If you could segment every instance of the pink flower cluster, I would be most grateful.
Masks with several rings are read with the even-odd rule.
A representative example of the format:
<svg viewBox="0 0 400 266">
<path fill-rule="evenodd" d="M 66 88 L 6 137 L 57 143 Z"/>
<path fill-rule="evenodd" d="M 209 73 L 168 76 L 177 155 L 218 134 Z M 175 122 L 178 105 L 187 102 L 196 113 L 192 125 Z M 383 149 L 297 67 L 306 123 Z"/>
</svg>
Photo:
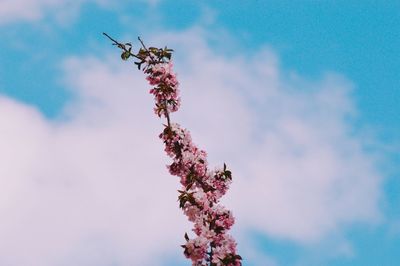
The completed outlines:
<svg viewBox="0 0 400 266">
<path fill-rule="evenodd" d="M 168 122 L 160 136 L 164 143 L 166 153 L 172 158 L 172 162 L 168 167 L 170 173 L 179 177 L 182 188 L 179 192 L 179 204 L 190 221 L 194 223 L 193 231 L 196 236 L 192 239 L 185 233 L 186 242 L 183 246 L 185 256 L 192 260 L 192 265 L 199 266 L 207 265 L 214 266 L 226 265 L 233 266 L 241 266 L 241 258 L 236 252 L 236 242 L 227 232 L 234 223 L 234 218 L 229 210 L 219 204 L 219 200 L 227 191 L 232 180 L 231 172 L 227 169 L 225 163 L 222 169 L 208 170 L 207 153 L 194 145 L 189 132 L 178 124 L 169 122 L 169 114 L 178 110 L 180 103 L 178 86 L 179 84 L 172 70 L 172 64 L 169 60 L 165 61 L 151 53 L 147 57 L 143 59 L 145 66 L 143 70 L 147 75 L 147 79 L 153 87 L 149 92 L 155 96 L 156 106 L 154 110 L 159 117 L 163 116 L 167 118 Z"/>
<path fill-rule="evenodd" d="M 187 243 L 183 246 L 186 257 L 192 260 L 193 265 L 230 265 L 234 266 L 241 265 L 241 258 L 236 253 L 236 244 L 234 240 L 227 232 L 235 222 L 231 212 L 219 204 L 219 200 L 226 192 L 232 179 L 230 171 L 226 169 L 226 165 L 223 169 L 208 171 L 207 164 L 206 152 L 196 147 L 192 142 L 190 134 L 187 130 L 182 128 L 178 124 L 174 123 L 166 127 L 159 137 L 165 142 L 165 151 L 173 160 L 172 164 L 168 166 L 170 173 L 180 177 L 180 181 L 183 187 L 179 197 L 180 206 L 189 220 L 194 223 L 194 227 L 193 231 L 197 236 L 193 239 L 189 239 L 186 234 Z"/>
<path fill-rule="evenodd" d="M 149 81 L 150 85 L 154 86 L 149 92 L 155 96 L 156 107 L 154 109 L 155 113 L 160 117 L 169 113 L 177 111 L 179 109 L 180 103 L 179 91 L 178 86 L 179 84 L 176 78 L 176 76 L 172 71 L 172 62 L 166 63 L 158 63 L 150 66 L 144 71 L 149 74 L 146 79 Z"/>
</svg>

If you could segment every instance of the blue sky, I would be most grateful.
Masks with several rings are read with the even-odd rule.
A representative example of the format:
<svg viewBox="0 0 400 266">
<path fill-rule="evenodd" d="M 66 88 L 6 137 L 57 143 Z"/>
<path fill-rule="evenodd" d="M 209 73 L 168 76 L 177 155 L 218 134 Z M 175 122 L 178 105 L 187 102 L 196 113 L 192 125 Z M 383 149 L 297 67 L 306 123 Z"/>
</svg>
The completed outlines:
<svg viewBox="0 0 400 266">
<path fill-rule="evenodd" d="M 98 184 L 91 175 L 117 171 L 120 186 L 135 186 L 138 192 L 150 160 L 157 165 L 152 175 L 168 178 L 163 165 L 166 161 L 156 137 L 160 121 L 150 115 L 136 115 L 152 108 L 142 76 L 131 65 L 117 61 L 119 55 L 101 33 L 106 32 L 118 39 L 134 42 L 138 35 L 151 45 L 168 45 L 176 50 L 176 68 L 181 81 L 184 106 L 178 119 L 185 123 L 209 153 L 211 161 L 228 160 L 237 171 L 238 180 L 227 203 L 237 214 L 236 236 L 246 265 L 397 265 L 400 258 L 400 172 L 397 166 L 400 162 L 400 77 L 397 72 L 400 67 L 400 4 L 396 1 L 123 1 L 118 3 L 96 0 L 71 3 L 67 1 L 18 0 L 0 3 L 0 91 L 4 107 L 0 110 L 4 133 L 2 157 L 8 167 L 1 174 L 1 185 L 12 190 L 2 214 L 10 218 L 0 231 L 7 243 L 20 239 L 20 244 L 0 245 L 0 261 L 5 265 L 25 265 L 26 260 L 38 265 L 188 265 L 179 255 L 179 235 L 168 248 L 162 245 L 171 235 L 155 236 L 146 242 L 130 227 L 146 226 L 148 222 L 136 224 L 137 215 L 126 217 L 121 214 L 135 209 L 138 199 L 127 190 L 110 203 L 101 197 L 112 180 L 105 175 Z M 64 226 L 75 237 L 60 236 L 54 245 L 59 250 L 49 257 L 53 238 L 42 228 L 53 227 L 55 235 Z M 76 213 L 60 211 L 53 205 L 39 205 L 50 201 L 59 202 L 65 208 L 72 208 L 83 201 L 84 209 Z M 95 220 L 113 215 L 130 222 L 122 223 L 112 220 L 98 226 Z M 24 237 L 36 231 L 48 236 L 29 243 Z M 164 205 L 176 215 L 174 194 L 161 194 L 172 199 Z M 24 227 L 20 220 L 27 217 L 42 225 Z M 228 133 L 214 136 L 209 128 L 224 130 Z M 51 215 L 69 217 L 64 225 Z M 100 171 L 97 166 L 109 162 L 112 168 Z M 34 254 L 28 251 L 35 242 L 41 248 Z M 165 225 L 155 225 L 157 234 L 163 234 Z M 169 221 L 188 226 L 182 217 Z M 115 215 L 113 202 L 122 206 Z M 169 180 L 168 186 L 174 188 L 176 180 Z M 81 222 L 82 215 L 88 215 L 87 223 Z M 137 250 L 148 255 L 135 256 Z M 139 151 L 154 149 L 139 156 Z M 148 143 L 141 149 L 135 147 L 142 143 Z M 154 217 L 142 209 L 145 217 Z M 118 160 L 107 157 L 112 152 Z M 99 202 L 108 206 L 102 211 Z M 170 232 L 185 231 L 178 227 Z M 142 93 L 129 91 L 142 88 Z M 25 204 L 32 197 L 34 204 Z M 162 208 L 153 202 L 152 208 Z M 243 178 L 254 174 L 254 179 Z M 68 191 L 70 184 L 75 192 Z M 28 193 L 26 198 L 17 195 Z M 41 193 L 45 183 L 46 193 Z"/>
</svg>

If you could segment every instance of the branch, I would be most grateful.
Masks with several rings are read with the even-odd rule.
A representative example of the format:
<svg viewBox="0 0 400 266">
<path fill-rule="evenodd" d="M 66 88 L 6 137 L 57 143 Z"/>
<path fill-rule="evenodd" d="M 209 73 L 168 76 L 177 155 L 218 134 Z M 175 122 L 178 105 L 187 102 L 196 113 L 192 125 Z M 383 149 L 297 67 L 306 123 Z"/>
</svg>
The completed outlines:
<svg viewBox="0 0 400 266">
<path fill-rule="evenodd" d="M 136 55 L 131 52 L 131 51 L 126 48 L 126 45 L 119 42 L 114 39 L 107 34 L 108 33 L 103 32 L 103 36 L 104 35 L 110 39 L 113 43 L 113 45 L 116 45 L 126 53 L 130 54 L 129 55 L 141 60 L 141 58 L 140 58 Z"/>
</svg>

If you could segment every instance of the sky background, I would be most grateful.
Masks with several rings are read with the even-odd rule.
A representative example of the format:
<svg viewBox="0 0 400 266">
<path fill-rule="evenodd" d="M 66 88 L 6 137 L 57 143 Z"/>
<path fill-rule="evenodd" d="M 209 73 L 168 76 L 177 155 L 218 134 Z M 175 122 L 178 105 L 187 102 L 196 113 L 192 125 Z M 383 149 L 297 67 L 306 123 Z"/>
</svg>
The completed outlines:
<svg viewBox="0 0 400 266">
<path fill-rule="evenodd" d="M 398 265 L 400 260 L 400 77 L 400 3 L 396 1 L 185 1 L 150 0 L 146 1 L 68 0 L 0 0 L 0 160 L 0 266 L 68 266 L 189 265 L 182 253 L 183 234 L 192 230 L 176 203 L 178 179 L 169 175 L 164 166 L 168 163 L 158 136 L 163 122 L 152 113 L 153 101 L 143 75 L 132 63 L 119 60 L 119 52 L 101 33 L 106 32 L 120 41 L 131 41 L 135 49 L 139 48 L 138 35 L 150 46 L 174 48 L 174 65 L 181 85 L 182 109 L 171 118 L 190 130 L 195 143 L 208 152 L 212 167 L 226 163 L 233 170 L 234 182 L 223 202 L 235 214 L 236 222 L 233 230 L 244 265 L 264 266 L 281 265 L 311 266 L 316 265 Z"/>
</svg>

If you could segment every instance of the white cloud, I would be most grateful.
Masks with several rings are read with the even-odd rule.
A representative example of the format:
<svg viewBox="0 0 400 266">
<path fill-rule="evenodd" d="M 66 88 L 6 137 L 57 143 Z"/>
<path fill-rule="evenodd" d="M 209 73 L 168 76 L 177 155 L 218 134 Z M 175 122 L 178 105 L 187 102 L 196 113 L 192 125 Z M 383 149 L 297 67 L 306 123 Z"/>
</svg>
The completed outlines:
<svg viewBox="0 0 400 266">
<path fill-rule="evenodd" d="M 176 205 L 177 181 L 166 174 L 161 144 L 156 139 L 158 122 L 147 108 L 151 105 L 151 99 L 146 100 L 143 82 L 133 79 L 129 68 L 118 74 L 95 61 L 81 62 L 72 60 L 67 63 L 78 87 L 79 101 L 72 105 L 65 120 L 49 122 L 44 119 L 36 110 L 2 97 L 0 108 L 0 120 L 2 136 L 0 156 L 4 164 L 0 171 L 1 193 L 1 216 L 0 235 L 3 240 L 0 244 L 0 265 L 60 265 L 62 261 L 67 265 L 110 265 L 113 261 L 119 265 L 132 265 L 132 261 L 141 265 L 156 265 L 150 262 L 158 252 L 176 251 L 179 255 L 179 245 L 182 241 L 185 228 L 184 219 Z M 75 64 L 89 67 L 88 73 L 81 68 L 74 73 Z"/>
<path fill-rule="evenodd" d="M 181 254 L 182 233 L 191 229 L 178 209 L 176 201 L 177 178 L 169 176 L 164 166 L 167 160 L 157 136 L 162 126 L 152 113 L 152 101 L 142 75 L 131 66 L 107 57 L 101 59 L 87 57 L 82 59 L 70 58 L 65 63 L 66 81 L 77 96 L 58 121 L 48 121 L 36 110 L 3 97 L 0 106 L 0 129 L 2 133 L 0 156 L 4 165 L 0 170 L 0 217 L 0 239 L 0 265 L 123 265 L 155 265 L 163 263 L 152 260 L 161 254 Z M 354 112 L 354 106 L 349 95 L 351 84 L 340 76 L 328 74 L 317 81 L 310 81 L 296 75 L 288 76 L 281 69 L 274 53 L 267 49 L 247 58 L 237 56 L 228 58 L 215 54 L 205 43 L 202 32 L 192 31 L 160 36 L 148 43 L 170 44 L 178 52 L 176 66 L 182 86 L 183 106 L 180 113 L 172 118 L 191 129 L 194 141 L 209 152 L 211 162 L 222 164 L 224 159 L 234 170 L 234 183 L 225 203 L 236 213 L 237 223 L 235 233 L 238 237 L 250 228 L 272 236 L 307 243 L 316 241 L 333 232 L 340 232 L 341 226 L 361 222 L 372 222 L 379 218 L 378 202 L 380 191 L 379 176 L 374 167 L 374 159 L 362 150 L 363 142 L 352 133 L 349 118 Z M 274 264 L 273 260 L 265 256 L 266 262 Z"/>
<path fill-rule="evenodd" d="M 191 50 L 197 52 L 178 67 L 186 104 L 180 117 L 207 147 L 215 161 L 230 160 L 236 173 L 236 182 L 230 195 L 230 204 L 234 206 L 243 225 L 254 227 L 273 236 L 304 242 L 318 241 L 328 233 L 340 229 L 343 225 L 359 222 L 377 222 L 381 216 L 378 209 L 381 175 L 376 169 L 376 158 L 363 149 L 363 140 L 354 133 L 351 123 L 357 112 L 351 98 L 352 84 L 342 76 L 332 73 L 325 73 L 320 80 L 310 81 L 295 74 L 282 72 L 279 61 L 269 49 L 263 49 L 252 56 L 224 58 L 215 54 L 207 48 L 199 36 L 204 36 L 200 29 L 182 34 L 166 37 L 180 54 L 187 55 Z"/>
<path fill-rule="evenodd" d="M 60 12 L 65 12 L 68 10 L 74 10 L 79 7 L 82 1 L 81 0 L 75 1 L 44 0 L 2 0 L 0 3 L 0 24 L 4 24 L 13 22 L 24 21 L 37 21 L 43 18 L 47 12 L 51 11 L 60 15 Z"/>
<path fill-rule="evenodd" d="M 96 4 L 100 7 L 107 8 L 112 8 L 122 3 L 106 0 L 75 0 L 71 1 L 67 0 L 0 0 L 0 25 L 23 21 L 34 22 L 39 21 L 49 15 L 57 21 L 65 24 L 70 22 L 71 18 L 75 18 L 79 11 L 82 4 L 91 2 Z M 148 4 L 149 5 L 154 6 L 158 4 L 159 0 L 137 0 Z"/>
</svg>

